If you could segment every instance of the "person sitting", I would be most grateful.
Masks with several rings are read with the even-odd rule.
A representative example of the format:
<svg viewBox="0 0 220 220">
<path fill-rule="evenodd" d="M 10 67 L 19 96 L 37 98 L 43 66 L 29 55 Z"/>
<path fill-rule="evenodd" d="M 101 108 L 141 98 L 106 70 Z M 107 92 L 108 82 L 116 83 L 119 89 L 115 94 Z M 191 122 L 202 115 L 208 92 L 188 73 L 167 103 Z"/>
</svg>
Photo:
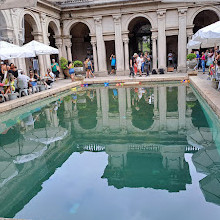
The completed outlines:
<svg viewBox="0 0 220 220">
<path fill-rule="evenodd" d="M 32 86 L 37 86 L 37 80 L 32 70 L 30 70 L 30 82 Z"/>
<path fill-rule="evenodd" d="M 29 83 L 30 79 L 27 75 L 26 76 L 22 70 L 20 73 L 20 75 L 18 75 L 17 82 L 18 89 L 28 89 L 29 87 Z"/>
<path fill-rule="evenodd" d="M 6 82 L 8 82 L 9 84 L 10 85 L 6 87 L 5 91 L 5 95 L 9 93 L 14 93 L 15 91 L 15 78 L 12 73 L 9 73 L 8 78 L 7 77 Z M 10 83 L 9 82 L 10 80 Z"/>
<path fill-rule="evenodd" d="M 13 74 L 13 75 L 16 79 L 18 76 L 18 71 L 16 66 L 12 63 L 10 65 L 10 69 L 7 71 L 12 74 Z"/>
<path fill-rule="evenodd" d="M 46 84 L 49 86 L 51 86 L 52 82 L 53 84 L 55 80 L 55 75 L 54 74 L 51 70 L 51 69 L 48 68 L 47 70 L 46 77 L 47 77 Z"/>
<path fill-rule="evenodd" d="M 58 78 L 59 78 L 60 70 L 59 64 L 54 60 L 56 59 L 52 59 L 52 63 L 51 66 L 53 74 Z"/>
</svg>

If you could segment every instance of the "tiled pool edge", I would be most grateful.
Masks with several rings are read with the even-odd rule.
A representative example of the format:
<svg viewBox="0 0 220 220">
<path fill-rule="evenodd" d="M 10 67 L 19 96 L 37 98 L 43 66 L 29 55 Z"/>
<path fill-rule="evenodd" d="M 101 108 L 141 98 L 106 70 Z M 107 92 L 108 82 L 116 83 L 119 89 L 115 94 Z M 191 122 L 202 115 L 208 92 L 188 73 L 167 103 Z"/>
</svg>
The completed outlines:
<svg viewBox="0 0 220 220">
<path fill-rule="evenodd" d="M 219 119 L 220 117 L 220 94 L 217 90 L 210 86 L 210 84 L 205 81 L 207 80 L 201 79 L 197 76 L 190 76 L 189 79 L 191 84 L 198 92 L 208 104 L 218 117 Z"/>
<path fill-rule="evenodd" d="M 22 97 L 15 100 L 9 101 L 2 103 L 0 103 L 0 113 L 6 112 L 25 105 L 48 97 L 67 90 L 81 85 L 83 83 L 80 81 L 77 82 L 69 83 L 64 86 L 61 86 L 40 92 L 41 93 L 36 93 L 29 96 Z"/>
</svg>

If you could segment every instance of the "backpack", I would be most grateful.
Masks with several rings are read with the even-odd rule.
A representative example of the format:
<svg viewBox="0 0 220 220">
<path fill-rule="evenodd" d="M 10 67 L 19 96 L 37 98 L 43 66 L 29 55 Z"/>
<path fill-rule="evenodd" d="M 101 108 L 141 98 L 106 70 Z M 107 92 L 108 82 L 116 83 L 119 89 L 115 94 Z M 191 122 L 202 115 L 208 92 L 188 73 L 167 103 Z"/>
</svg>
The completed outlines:
<svg viewBox="0 0 220 220">
<path fill-rule="evenodd" d="M 154 68 L 152 71 L 152 75 L 157 74 L 157 72 Z"/>
<path fill-rule="evenodd" d="M 159 74 L 164 74 L 164 69 L 159 69 Z"/>
</svg>

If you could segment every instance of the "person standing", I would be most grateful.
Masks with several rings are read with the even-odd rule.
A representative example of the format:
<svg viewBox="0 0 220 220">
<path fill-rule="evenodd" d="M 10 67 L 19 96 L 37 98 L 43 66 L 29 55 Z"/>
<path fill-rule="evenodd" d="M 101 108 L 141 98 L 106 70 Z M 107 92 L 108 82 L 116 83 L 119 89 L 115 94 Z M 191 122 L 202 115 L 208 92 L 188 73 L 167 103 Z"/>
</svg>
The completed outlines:
<svg viewBox="0 0 220 220">
<path fill-rule="evenodd" d="M 116 68 L 116 56 L 112 54 L 110 58 L 111 64 L 111 70 L 110 75 L 113 74 L 115 74 Z"/>
<path fill-rule="evenodd" d="M 139 77 L 142 77 L 141 67 L 142 63 L 141 65 L 141 59 L 138 54 L 134 54 L 136 55 L 136 62 L 137 68 L 137 72 L 139 72 Z"/>
<path fill-rule="evenodd" d="M 171 49 L 168 55 L 168 64 L 170 67 L 173 66 L 173 54 Z"/>
<path fill-rule="evenodd" d="M 51 66 L 53 74 L 57 77 L 55 78 L 59 78 L 60 70 L 59 64 L 56 62 L 55 63 L 55 59 L 52 59 L 52 63 Z"/>
<path fill-rule="evenodd" d="M 74 64 L 70 61 L 68 61 L 68 63 L 67 67 L 69 70 L 69 72 L 72 82 L 74 82 L 75 72 L 74 68 Z"/>
<path fill-rule="evenodd" d="M 135 73 L 134 67 L 135 65 L 136 59 L 135 55 L 133 55 L 130 60 L 130 78 L 131 76 L 134 77 Z"/>
<path fill-rule="evenodd" d="M 202 52 L 201 60 L 202 64 L 203 74 L 205 74 L 205 67 L 206 63 L 205 65 L 206 57 L 206 56 L 204 52 Z"/>
<path fill-rule="evenodd" d="M 93 68 L 92 63 L 90 59 L 91 58 L 88 58 L 88 64 L 87 62 L 88 67 L 89 75 L 89 78 L 91 74 L 92 75 L 94 79 L 95 77 L 93 73 Z"/>
<path fill-rule="evenodd" d="M 141 65 L 141 71 L 143 75 L 144 72 L 145 60 L 142 54 L 140 55 Z"/>
<path fill-rule="evenodd" d="M 148 53 L 149 52 L 145 52 L 145 57 L 144 55 L 145 61 L 145 66 L 146 76 L 149 76 L 149 71 L 150 61 L 150 57 Z"/>
<path fill-rule="evenodd" d="M 88 62 L 88 58 L 86 58 L 84 62 L 84 64 L 86 71 L 86 78 L 89 78 L 89 73 Z"/>
</svg>

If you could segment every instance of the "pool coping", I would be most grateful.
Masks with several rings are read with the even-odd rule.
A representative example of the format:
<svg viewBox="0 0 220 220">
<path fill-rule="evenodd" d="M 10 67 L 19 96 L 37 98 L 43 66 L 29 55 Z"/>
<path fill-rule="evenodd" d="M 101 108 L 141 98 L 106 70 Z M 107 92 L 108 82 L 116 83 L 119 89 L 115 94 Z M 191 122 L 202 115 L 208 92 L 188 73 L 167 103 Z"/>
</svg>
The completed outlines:
<svg viewBox="0 0 220 220">
<path fill-rule="evenodd" d="M 217 116 L 219 119 L 220 117 L 220 92 L 216 90 L 216 89 L 211 86 L 211 82 L 206 80 L 207 79 L 202 79 L 197 76 L 191 76 L 189 77 L 190 83 L 198 92 L 202 97 L 208 104 Z"/>
</svg>

